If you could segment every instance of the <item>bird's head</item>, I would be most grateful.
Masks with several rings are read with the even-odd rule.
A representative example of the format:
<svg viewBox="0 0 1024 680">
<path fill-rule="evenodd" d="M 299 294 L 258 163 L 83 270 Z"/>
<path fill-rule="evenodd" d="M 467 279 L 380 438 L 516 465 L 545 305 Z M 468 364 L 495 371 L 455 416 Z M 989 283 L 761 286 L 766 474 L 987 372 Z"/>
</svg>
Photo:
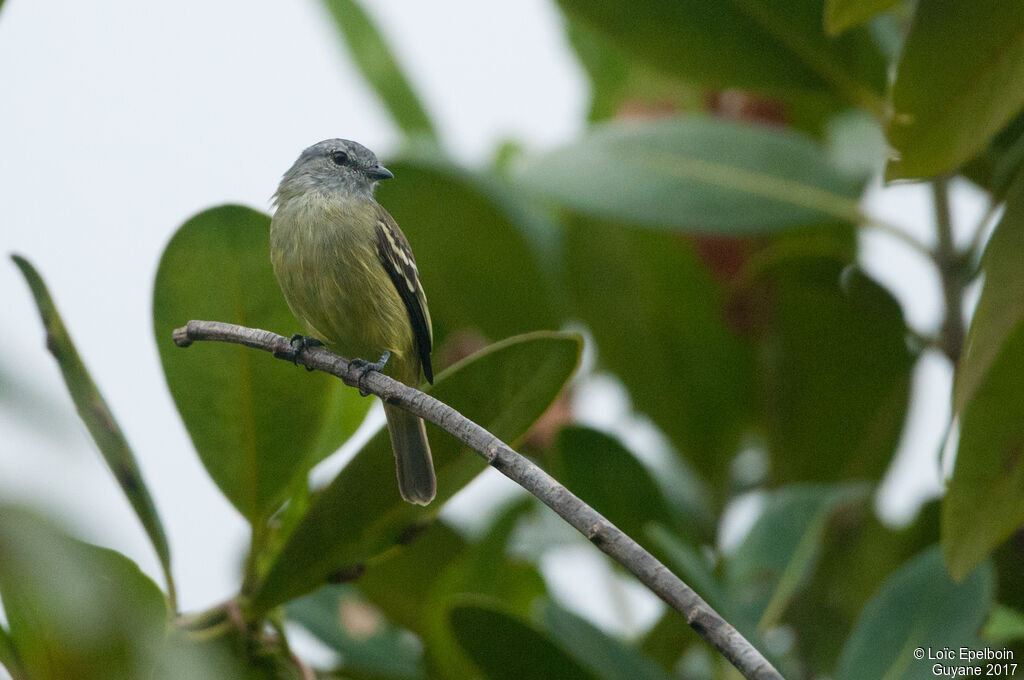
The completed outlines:
<svg viewBox="0 0 1024 680">
<path fill-rule="evenodd" d="M 392 178 L 392 173 L 382 166 L 373 152 L 357 142 L 343 139 L 328 139 L 313 145 L 304 150 L 282 179 L 275 198 L 279 202 L 291 196 L 315 190 L 328 193 L 372 197 L 376 182 Z"/>
</svg>

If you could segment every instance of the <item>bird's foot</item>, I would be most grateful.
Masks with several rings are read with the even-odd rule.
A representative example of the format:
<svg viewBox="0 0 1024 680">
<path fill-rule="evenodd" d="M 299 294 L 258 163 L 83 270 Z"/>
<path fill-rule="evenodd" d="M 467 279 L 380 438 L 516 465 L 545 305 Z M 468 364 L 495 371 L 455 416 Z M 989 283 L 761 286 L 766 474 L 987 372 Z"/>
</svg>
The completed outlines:
<svg viewBox="0 0 1024 680">
<path fill-rule="evenodd" d="M 385 351 L 377 362 L 373 363 L 357 358 L 352 360 L 351 363 L 361 370 L 357 381 L 357 385 L 360 395 L 364 397 L 370 395 L 362 385 L 362 381 L 369 372 L 374 371 L 380 372 L 383 370 L 391 356 L 391 351 Z"/>
<path fill-rule="evenodd" d="M 295 333 L 290 340 L 293 352 L 291 359 L 293 364 L 297 365 L 297 359 L 300 352 L 307 348 L 323 346 L 323 342 L 313 337 Z M 313 371 L 313 368 L 306 366 L 306 371 Z"/>
</svg>

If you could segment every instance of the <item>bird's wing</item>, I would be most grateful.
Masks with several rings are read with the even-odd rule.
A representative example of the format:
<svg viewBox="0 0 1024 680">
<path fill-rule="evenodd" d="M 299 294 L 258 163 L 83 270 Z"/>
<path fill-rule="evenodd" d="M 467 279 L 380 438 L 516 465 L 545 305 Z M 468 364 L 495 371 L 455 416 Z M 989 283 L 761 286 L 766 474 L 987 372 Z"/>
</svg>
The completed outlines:
<svg viewBox="0 0 1024 680">
<path fill-rule="evenodd" d="M 377 206 L 376 242 L 378 255 L 381 263 L 395 287 L 407 310 L 414 336 L 416 347 L 426 379 L 432 385 L 433 377 L 431 361 L 432 337 L 432 327 L 424 291 L 420 282 L 417 265 L 407 239 L 391 215 L 383 207 Z"/>
</svg>

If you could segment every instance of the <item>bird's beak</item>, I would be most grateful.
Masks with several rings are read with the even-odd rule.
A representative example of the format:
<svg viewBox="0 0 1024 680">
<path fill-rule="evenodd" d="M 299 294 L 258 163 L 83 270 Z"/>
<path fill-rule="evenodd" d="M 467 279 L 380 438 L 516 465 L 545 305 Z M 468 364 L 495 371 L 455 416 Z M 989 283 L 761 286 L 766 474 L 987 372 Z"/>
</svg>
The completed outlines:
<svg viewBox="0 0 1024 680">
<path fill-rule="evenodd" d="M 382 180 L 391 179 L 395 176 L 388 169 L 378 164 L 377 166 L 368 170 L 366 175 L 375 180 Z"/>
</svg>

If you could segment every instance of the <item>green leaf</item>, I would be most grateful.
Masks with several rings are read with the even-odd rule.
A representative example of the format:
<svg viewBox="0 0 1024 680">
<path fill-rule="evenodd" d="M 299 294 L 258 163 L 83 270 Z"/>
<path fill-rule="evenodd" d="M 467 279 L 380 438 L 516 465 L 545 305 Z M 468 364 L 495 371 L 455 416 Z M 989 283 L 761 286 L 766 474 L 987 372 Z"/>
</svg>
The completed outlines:
<svg viewBox="0 0 1024 680">
<path fill-rule="evenodd" d="M 164 251 L 157 274 L 154 293 L 154 331 L 168 386 L 204 466 L 223 493 L 250 522 L 257 523 L 278 508 L 293 481 L 325 455 L 336 449 L 361 421 L 369 404 L 329 375 L 302 371 L 284 362 L 241 346 L 202 342 L 183 350 L 172 342 L 172 331 L 193 319 L 217 320 L 286 333 L 300 330 L 279 289 L 269 259 L 269 216 L 241 206 L 221 206 L 201 213 L 182 225 Z"/>
<path fill-rule="evenodd" d="M 174 583 L 170 567 L 170 551 L 165 532 L 150 494 L 141 475 L 135 456 L 108 406 L 81 359 L 43 280 L 32 265 L 22 257 L 16 255 L 11 257 L 28 282 L 46 330 L 47 347 L 57 360 L 75 407 L 106 462 L 143 526 L 159 559 L 173 603 L 174 597 Z"/>
<path fill-rule="evenodd" d="M 423 621 L 432 613 L 429 601 L 431 592 L 437 583 L 440 575 L 463 556 L 470 545 L 460 534 L 443 522 L 437 521 L 431 524 L 409 544 L 400 546 L 376 559 L 354 585 L 395 624 L 409 629 L 422 635 L 426 629 Z"/>
<path fill-rule="evenodd" d="M 1024 573 L 1024 529 L 1015 533 L 1011 538 L 996 549 L 993 555 L 996 570 L 998 587 L 997 600 L 1004 605 L 1010 606 L 1020 611 L 1024 611 L 1024 580 L 1018 578 L 1018 574 Z"/>
<path fill-rule="evenodd" d="M 427 655 L 430 666 L 439 670 L 444 677 L 474 677 L 471 663 L 453 637 L 447 618 L 447 613 L 453 605 L 470 597 L 474 599 L 484 598 L 502 603 L 503 612 L 511 615 L 528 616 L 535 601 L 546 594 L 544 580 L 533 565 L 520 561 L 509 555 L 508 546 L 511 535 L 523 515 L 537 505 L 528 497 L 502 511 L 482 539 L 456 558 L 442 571 L 434 574 L 433 582 L 424 599 L 423 617 L 418 626 L 427 648 Z"/>
<path fill-rule="evenodd" d="M 560 429 L 548 459 L 547 470 L 568 488 L 630 536 L 642 542 L 648 526 L 653 522 L 675 527 L 692 541 L 711 538 L 713 526 L 694 527 L 706 517 L 676 516 L 650 471 L 616 439 L 599 431 L 584 427 L 567 426 Z"/>
<path fill-rule="evenodd" d="M 587 220 L 571 220 L 566 226 L 565 271 L 576 306 L 575 314 L 588 324 L 596 342 L 599 360 L 619 377 L 628 389 L 637 409 L 649 415 L 706 480 L 721 481 L 748 414 L 751 357 L 726 324 L 722 295 L 708 271 L 686 243 L 673 234 Z"/>
<path fill-rule="evenodd" d="M 0 626 L 0 668 L 5 669 L 12 678 L 18 678 L 25 677 L 25 673 L 21 666 L 17 651 L 8 631 L 2 626 Z"/>
<path fill-rule="evenodd" d="M 943 501 L 942 518 L 942 543 L 954 579 L 961 579 L 1024 523 L 1024 366 L 1021 361 L 1024 351 L 1024 322 L 1020 322 L 1004 343 L 988 373 L 961 414 L 959 444 L 952 478 Z"/>
<path fill-rule="evenodd" d="M 670 674 L 675 673 L 685 652 L 694 645 L 701 650 L 705 649 L 704 644 L 697 634 L 687 623 L 684 616 L 674 610 L 667 610 L 640 641 L 640 649 L 649 658 L 657 662 L 662 669 Z"/>
<path fill-rule="evenodd" d="M 794 598 L 784 617 L 784 622 L 796 631 L 797 654 L 808 670 L 808 677 L 834 676 L 835 665 L 843 646 L 865 605 L 886 578 L 910 558 L 935 543 L 938 532 L 938 501 L 931 502 L 922 509 L 913 524 L 900 530 L 893 530 L 883 525 L 875 516 L 872 497 L 866 496 L 861 501 L 844 504 L 830 517 L 825 533 L 822 554 L 809 581 Z"/>
<path fill-rule="evenodd" d="M 975 392 L 991 372 L 991 367 L 1009 336 L 1024 318 L 1024 273 L 1020 266 L 1020 253 L 1024 251 L 1024 173 L 1011 188 L 1004 214 L 989 240 L 981 261 L 981 270 L 984 275 L 984 286 L 972 319 L 963 354 L 956 372 L 953 399 L 955 412 L 962 413 Z"/>
<path fill-rule="evenodd" d="M 346 44 L 355 63 L 387 108 L 397 125 L 409 136 L 423 136 L 436 140 L 436 133 L 431 122 L 404 73 L 393 56 L 386 42 L 371 19 L 355 0 L 323 0 Z"/>
<path fill-rule="evenodd" d="M 681 578 L 715 609 L 724 608 L 728 605 L 728 599 L 722 585 L 713 572 L 714 565 L 698 550 L 683 542 L 672 532 L 663 525 L 655 524 L 646 528 L 645 534 L 650 537 L 651 542 L 665 562 L 670 565 Z"/>
<path fill-rule="evenodd" d="M 865 30 L 855 29 L 837 38 L 827 38 L 822 29 L 823 0 L 796 0 L 782 4 L 737 0 L 708 3 L 701 0 L 656 0 L 639 4 L 625 0 L 614 0 L 596 3 L 585 0 L 559 0 L 559 4 L 568 15 L 602 32 L 625 52 L 662 71 L 693 83 L 720 88 L 736 88 L 775 92 L 808 91 L 823 92 L 881 114 L 883 108 L 882 94 L 885 82 L 885 60 Z"/>
<path fill-rule="evenodd" d="M 887 135 L 899 156 L 890 163 L 886 174 L 887 180 L 928 177 L 954 170 L 985 148 L 991 138 L 1019 112 L 1024 104 L 1024 89 L 1019 86 L 1024 79 L 1024 16 L 1017 0 L 1001 0 L 964 4 L 938 0 L 919 0 L 892 90 L 893 110 Z"/>
<path fill-rule="evenodd" d="M 528 239 L 522 210 L 494 183 L 451 166 L 413 159 L 388 162 L 397 179 L 380 185 L 378 199 L 396 219 L 408 237 L 417 258 L 421 279 L 429 300 L 436 347 L 440 347 L 447 336 L 459 329 L 479 332 L 491 339 L 499 339 L 515 334 L 559 326 L 559 320 L 553 310 L 555 303 L 548 282 Z"/>
<path fill-rule="evenodd" d="M 897 571 L 886 581 L 867 604 L 841 655 L 835 677 L 839 680 L 867 678 L 931 678 L 933 661 L 917 661 L 912 652 L 917 647 L 939 649 L 946 647 L 975 646 L 977 633 L 991 605 L 993 586 L 992 570 L 988 565 L 978 568 L 960 584 L 951 581 L 943 565 L 941 553 L 937 546 L 924 552 Z"/>
<path fill-rule="evenodd" d="M 1024 614 L 1011 608 L 1000 605 L 996 605 L 992 610 L 985 625 L 983 636 L 986 642 L 997 644 L 1006 644 L 1016 641 L 1024 640 Z"/>
<path fill-rule="evenodd" d="M 560 607 L 550 600 L 544 600 L 538 608 L 538 620 L 550 637 L 557 641 L 580 665 L 602 680 L 668 680 L 666 676 L 656 664 L 636 649 L 603 632 L 588 622 Z"/>
<path fill-rule="evenodd" d="M 444 432 L 427 425 L 438 481 L 438 494 L 429 509 L 405 503 L 398 495 L 390 443 L 384 430 L 368 443 L 316 499 L 285 545 L 252 600 L 254 612 L 259 613 L 321 585 L 338 569 L 359 565 L 391 547 L 417 525 L 434 515 L 444 502 L 476 476 L 485 466 L 484 461 Z M 577 366 L 581 342 L 577 335 L 540 331 L 499 342 L 466 359 L 441 374 L 429 393 L 510 444 L 522 436 L 558 395 Z"/>
<path fill-rule="evenodd" d="M 401 630 L 391 625 L 350 586 L 328 586 L 290 603 L 286 606 L 287 618 L 300 624 L 328 646 L 342 655 L 341 669 L 345 674 L 369 675 L 383 678 L 417 679 L 426 677 L 420 661 L 422 653 L 417 642 Z"/>
<path fill-rule="evenodd" d="M 452 609 L 450 613 L 450 624 L 456 639 L 485 677 L 491 680 L 520 680 L 524 678 L 557 678 L 561 680 L 599 680 L 597 676 L 586 670 L 560 647 L 531 624 L 496 608 L 463 604 Z"/>
<path fill-rule="evenodd" d="M 825 0 L 824 24 L 826 32 L 830 35 L 837 35 L 853 27 L 864 23 L 876 15 L 889 9 L 896 5 L 900 0 Z"/>
<path fill-rule="evenodd" d="M 144 677 L 163 638 L 167 611 L 163 593 L 133 562 L 116 552 L 76 541 L 37 517 L 13 506 L 0 507 L 0 591 L 10 628 L 10 634 L 25 672 L 34 680 L 84 680 L 120 678 L 126 680 Z"/>
<path fill-rule="evenodd" d="M 630 58 L 603 35 L 581 21 L 569 20 L 567 28 L 568 38 L 582 66 L 586 71 L 590 81 L 591 98 L 588 118 L 592 121 L 612 118 L 633 106 L 649 106 L 659 111 L 672 110 L 700 110 L 703 106 L 703 94 L 698 87 L 680 81 L 655 70 Z"/>
<path fill-rule="evenodd" d="M 654 522 L 686 529 L 690 527 L 689 518 L 681 518 L 677 523 L 661 491 L 644 465 L 611 436 L 589 428 L 569 426 L 560 429 L 549 458 L 548 471 L 568 488 L 630 536 L 641 541 L 646 525 Z"/>
<path fill-rule="evenodd" d="M 972 181 L 990 192 L 993 200 L 1000 201 L 1004 199 L 1015 178 L 1019 175 L 1024 164 L 1024 109 L 994 137 L 986 149 L 963 167 L 963 174 Z"/>
<path fill-rule="evenodd" d="M 848 259 L 826 256 L 800 256 L 782 260 L 762 274 L 771 311 L 759 335 L 760 369 L 755 373 L 759 380 L 760 410 L 772 459 L 772 478 L 781 483 L 796 481 L 830 482 L 851 479 L 879 479 L 888 467 L 897 447 L 907 410 L 913 357 L 905 342 L 906 329 L 899 304 L 887 290 L 850 265 Z"/>
<path fill-rule="evenodd" d="M 1019 255 L 1024 245 L 1024 175 L 1014 185 L 1003 217 L 990 240 L 981 263 L 985 281 L 968 336 L 964 354 L 957 371 L 954 392 L 954 407 L 960 415 L 960 438 L 954 472 L 943 504 L 942 541 L 952 574 L 959 579 L 1024 523 L 1024 427 L 1021 420 L 1024 395 L 1024 371 L 1021 367 L 1020 357 L 1024 342 L 1024 278 L 1019 267 Z"/>
<path fill-rule="evenodd" d="M 729 603 L 725 609 L 732 623 L 742 630 L 766 630 L 777 625 L 793 598 L 806 583 L 820 558 L 829 521 L 841 506 L 862 501 L 870 491 L 865 485 L 851 485 L 846 486 L 792 485 L 774 492 L 769 496 L 764 510 L 739 548 L 727 559 L 723 579 Z"/>
<path fill-rule="evenodd" d="M 824 221 L 858 221 L 859 211 L 857 202 L 863 179 L 834 168 L 825 151 L 801 133 L 698 117 L 683 117 L 663 121 L 604 124 L 569 146 L 523 163 L 516 174 L 520 184 L 530 191 L 585 214 L 655 227 L 736 235 L 776 231 L 784 228 Z"/>
<path fill-rule="evenodd" d="M 474 670 L 452 637 L 447 619 L 449 607 L 468 596 L 486 597 L 501 601 L 508 612 L 527 615 L 534 600 L 545 593 L 543 580 L 533 566 L 509 557 L 507 549 L 509 538 L 521 516 L 536 504 L 529 497 L 502 511 L 480 541 L 470 544 L 443 523 L 434 523 L 410 545 L 394 549 L 374 561 L 357 583 L 358 588 L 393 621 L 419 634 L 425 648 L 428 667 L 448 678 L 473 676 Z"/>
</svg>

